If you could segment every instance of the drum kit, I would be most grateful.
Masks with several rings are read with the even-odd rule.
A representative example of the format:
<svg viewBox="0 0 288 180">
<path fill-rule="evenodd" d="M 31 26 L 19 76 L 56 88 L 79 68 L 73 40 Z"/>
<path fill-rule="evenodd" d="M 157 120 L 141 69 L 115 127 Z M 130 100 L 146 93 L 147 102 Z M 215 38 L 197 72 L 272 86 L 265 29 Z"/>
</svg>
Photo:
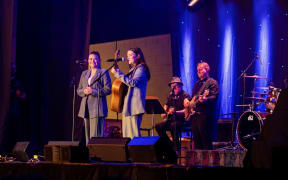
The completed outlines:
<svg viewBox="0 0 288 180">
<path fill-rule="evenodd" d="M 236 136 L 238 143 L 242 149 L 247 150 L 258 137 L 262 131 L 266 117 L 272 113 L 280 93 L 281 89 L 277 88 L 273 86 L 263 87 L 255 87 L 255 83 L 257 79 L 262 79 L 266 80 L 268 78 L 255 75 L 249 76 L 244 75 L 243 77 L 245 82 L 245 78 L 254 79 L 254 87 L 251 92 L 251 96 L 247 97 L 243 96 L 243 105 L 237 105 L 235 106 L 248 107 L 247 111 L 243 109 L 243 112 L 238 120 L 236 130 Z M 257 107 L 264 104 L 265 110 L 263 111 L 256 111 Z M 250 104 L 245 104 L 244 98 L 250 100 Z M 245 92 L 242 94 L 245 95 Z"/>
</svg>

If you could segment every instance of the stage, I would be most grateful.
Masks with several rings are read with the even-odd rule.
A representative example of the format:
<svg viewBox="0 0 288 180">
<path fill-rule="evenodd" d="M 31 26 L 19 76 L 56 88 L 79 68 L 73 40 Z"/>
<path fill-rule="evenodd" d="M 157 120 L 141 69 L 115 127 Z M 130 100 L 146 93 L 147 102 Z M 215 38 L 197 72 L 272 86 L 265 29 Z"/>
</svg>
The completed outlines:
<svg viewBox="0 0 288 180">
<path fill-rule="evenodd" d="M 204 178 L 217 178 L 225 179 L 254 177 L 268 177 L 273 175 L 272 170 L 268 169 L 252 169 L 232 167 L 215 167 L 193 166 L 182 166 L 169 164 L 147 163 L 111 163 L 107 162 L 85 163 L 56 163 L 48 162 L 32 163 L 10 162 L 0 163 L 0 175 L 1 179 L 70 179 L 79 179 L 83 180 L 94 179 L 98 179 L 102 180 L 107 179 L 114 180 L 118 179 L 153 180 L 157 180 L 190 179 L 199 177 Z"/>
<path fill-rule="evenodd" d="M 243 160 L 246 152 L 237 150 L 212 150 L 208 151 L 200 150 L 188 150 L 186 153 L 183 147 L 182 157 L 178 157 L 177 164 L 152 163 L 128 162 L 99 162 L 93 161 L 85 163 L 57 162 L 46 161 L 32 162 L 19 162 L 15 161 L 11 162 L 0 162 L 0 175 L 1 179 L 79 179 L 83 180 L 88 179 L 113 179 L 154 180 L 190 179 L 198 177 L 229 179 L 233 177 L 240 177 L 244 178 L 249 177 L 263 177 L 274 176 L 272 169 L 251 169 L 243 167 Z"/>
</svg>

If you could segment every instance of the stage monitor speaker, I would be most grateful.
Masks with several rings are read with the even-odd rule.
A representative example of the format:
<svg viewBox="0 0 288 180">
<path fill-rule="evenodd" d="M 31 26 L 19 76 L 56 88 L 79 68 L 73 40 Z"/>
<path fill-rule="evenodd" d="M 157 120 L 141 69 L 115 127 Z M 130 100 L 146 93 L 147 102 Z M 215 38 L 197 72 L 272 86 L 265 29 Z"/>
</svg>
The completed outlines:
<svg viewBox="0 0 288 180">
<path fill-rule="evenodd" d="M 223 119 L 219 119 L 217 123 L 218 131 L 217 129 L 218 133 L 218 141 L 221 142 L 228 142 L 232 140 L 232 124 L 233 119 L 231 118 L 221 118 Z M 235 129 L 234 127 L 234 131 L 233 133 L 235 133 Z"/>
<path fill-rule="evenodd" d="M 151 137 L 136 137 L 131 140 L 128 145 L 128 149 L 130 158 L 132 162 L 137 162 L 158 163 L 176 163 L 177 161 L 177 157 L 176 153 L 173 149 L 173 145 L 171 141 L 167 138 L 163 138 L 158 136 L 153 136 Z"/>
<path fill-rule="evenodd" d="M 128 153 L 127 147 L 128 143 L 131 139 L 129 138 L 118 138 L 98 137 L 92 137 L 89 142 L 87 146 L 89 150 L 89 157 L 92 159 L 100 161 L 106 161 L 123 162 L 127 162 L 129 158 Z"/>
<path fill-rule="evenodd" d="M 27 141 L 23 141 L 25 142 L 16 142 L 16 143 L 12 151 L 14 156 L 15 156 L 17 162 L 18 161 L 25 162 L 29 161 L 29 157 L 28 153 L 29 149 L 31 151 L 30 143 Z"/>
<path fill-rule="evenodd" d="M 79 141 L 49 141 L 47 145 L 44 146 L 44 156 L 46 161 L 59 162 L 88 162 L 89 155 L 88 153 L 88 149 L 85 147 L 83 147 L 79 146 Z"/>
</svg>

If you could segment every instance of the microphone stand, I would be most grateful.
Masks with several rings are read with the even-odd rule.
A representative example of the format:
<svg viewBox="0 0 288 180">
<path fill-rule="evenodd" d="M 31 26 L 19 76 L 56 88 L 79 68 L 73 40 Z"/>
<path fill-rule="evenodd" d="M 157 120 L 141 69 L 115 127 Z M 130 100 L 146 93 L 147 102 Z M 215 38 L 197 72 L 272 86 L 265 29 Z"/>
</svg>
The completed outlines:
<svg viewBox="0 0 288 180">
<path fill-rule="evenodd" d="M 72 108 L 72 141 L 74 141 L 74 134 L 75 118 L 75 101 L 76 91 L 75 76 L 73 76 L 71 82 L 70 86 L 73 85 L 73 93 Z"/>
<path fill-rule="evenodd" d="M 237 79 L 238 80 L 240 80 L 241 77 L 245 77 L 243 79 L 243 93 L 242 97 L 243 95 L 242 99 L 243 97 L 242 103 L 243 105 L 245 104 L 245 100 L 246 90 L 245 92 L 246 86 L 246 78 L 245 80 L 246 73 L 247 71 L 256 60 L 258 58 L 253 58 L 253 59 L 250 63 L 244 70 L 241 74 Z M 244 105 L 243 107 L 242 110 L 244 113 Z"/>
<path fill-rule="evenodd" d="M 74 141 L 74 137 L 75 125 L 75 107 L 76 91 L 76 82 L 75 84 L 76 78 L 76 77 L 75 73 L 76 75 L 75 71 L 71 81 L 70 84 L 69 88 L 70 87 L 74 86 L 73 87 L 73 93 L 72 108 L 72 139 L 71 137 L 72 141 Z M 83 64 L 81 63 L 79 63 L 81 71 L 82 69 L 83 71 Z"/>
<path fill-rule="evenodd" d="M 114 62 L 111 66 L 102 73 L 100 75 L 94 82 L 89 85 L 90 88 L 94 83 L 98 82 L 100 85 L 100 81 L 103 76 L 111 69 L 114 67 L 116 62 Z M 97 92 L 98 104 L 98 108 L 97 115 L 98 113 L 97 119 L 98 117 L 98 124 L 99 122 L 99 110 L 100 106 L 99 108 L 100 100 L 100 88 L 97 88 Z"/>
</svg>

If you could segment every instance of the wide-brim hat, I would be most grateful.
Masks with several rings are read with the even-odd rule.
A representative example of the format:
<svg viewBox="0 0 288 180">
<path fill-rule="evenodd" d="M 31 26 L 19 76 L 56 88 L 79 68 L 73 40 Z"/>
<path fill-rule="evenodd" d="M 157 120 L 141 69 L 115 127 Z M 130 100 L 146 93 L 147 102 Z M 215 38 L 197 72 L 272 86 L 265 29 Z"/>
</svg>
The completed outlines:
<svg viewBox="0 0 288 180">
<path fill-rule="evenodd" d="M 169 86 L 174 83 L 176 83 L 182 85 L 183 85 L 183 84 L 180 78 L 178 77 L 172 77 L 171 81 L 168 83 L 168 87 Z"/>
</svg>

